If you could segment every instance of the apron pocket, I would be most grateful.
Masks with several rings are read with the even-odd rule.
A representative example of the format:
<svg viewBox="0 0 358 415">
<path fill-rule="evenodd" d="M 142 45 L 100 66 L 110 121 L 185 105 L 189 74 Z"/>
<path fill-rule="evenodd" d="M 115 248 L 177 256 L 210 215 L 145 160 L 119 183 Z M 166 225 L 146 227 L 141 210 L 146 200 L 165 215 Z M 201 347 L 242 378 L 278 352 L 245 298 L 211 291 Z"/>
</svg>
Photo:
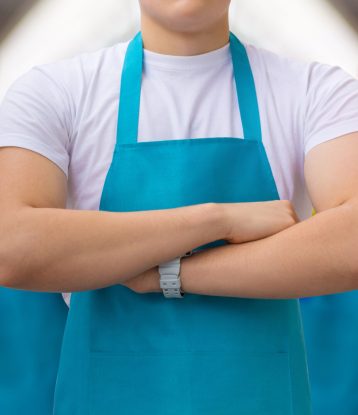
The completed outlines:
<svg viewBox="0 0 358 415">
<path fill-rule="evenodd" d="M 245 415 L 292 415 L 290 375 L 288 353 L 223 353 L 202 351 L 204 352 L 147 352 L 109 353 L 91 352 L 89 380 L 89 399 L 90 415 Z"/>
</svg>

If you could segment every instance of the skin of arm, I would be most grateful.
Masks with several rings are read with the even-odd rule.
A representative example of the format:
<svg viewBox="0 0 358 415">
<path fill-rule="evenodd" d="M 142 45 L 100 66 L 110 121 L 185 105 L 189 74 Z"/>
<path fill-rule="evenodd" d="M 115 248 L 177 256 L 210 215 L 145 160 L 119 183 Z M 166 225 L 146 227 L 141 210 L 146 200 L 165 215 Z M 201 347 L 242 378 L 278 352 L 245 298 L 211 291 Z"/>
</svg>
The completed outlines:
<svg viewBox="0 0 358 415">
<path fill-rule="evenodd" d="M 0 150 L 0 286 L 38 291 L 76 291 L 99 288 L 120 283 L 158 264 L 188 251 L 196 247 L 224 237 L 226 230 L 223 226 L 222 215 L 215 204 L 203 204 L 174 209 L 136 212 L 114 212 L 66 209 L 67 181 L 64 172 L 45 157 L 37 153 L 23 148 L 5 147 Z"/>
<path fill-rule="evenodd" d="M 206 203 L 169 209 L 131 212 L 116 212 L 66 209 L 67 183 L 65 174 L 57 165 L 38 153 L 21 148 L 8 147 L 0 150 L 0 286 L 37 291 L 58 292 L 71 292 L 102 288 L 116 284 L 123 284 L 158 264 L 179 256 L 194 248 L 219 239 L 226 239 L 231 243 L 239 243 L 263 238 L 296 223 L 298 219 L 290 202 L 286 200 L 251 203 Z"/>
<path fill-rule="evenodd" d="M 207 295 L 273 299 L 305 297 L 343 292 L 358 289 L 358 163 L 358 133 L 353 133 L 320 144 L 310 150 L 305 159 L 305 180 L 311 200 L 316 212 L 314 216 L 307 219 L 264 239 L 240 244 L 231 244 L 210 249 L 182 259 L 181 272 L 182 287 L 185 292 Z M 157 268 L 151 268 L 125 284 L 139 293 L 161 290 L 159 286 L 159 276 Z"/>
</svg>

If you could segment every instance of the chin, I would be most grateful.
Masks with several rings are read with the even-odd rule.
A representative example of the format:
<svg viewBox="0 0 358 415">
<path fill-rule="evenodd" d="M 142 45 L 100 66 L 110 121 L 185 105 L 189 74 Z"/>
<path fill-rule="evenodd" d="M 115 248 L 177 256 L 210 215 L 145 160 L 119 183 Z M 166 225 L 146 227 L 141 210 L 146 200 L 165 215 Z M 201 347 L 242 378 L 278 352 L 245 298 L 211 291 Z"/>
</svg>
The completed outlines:
<svg viewBox="0 0 358 415">
<path fill-rule="evenodd" d="M 142 12 L 146 13 L 162 25 L 175 31 L 182 32 L 193 32 L 208 29 L 212 26 L 228 11 L 230 0 L 140 0 Z"/>
</svg>

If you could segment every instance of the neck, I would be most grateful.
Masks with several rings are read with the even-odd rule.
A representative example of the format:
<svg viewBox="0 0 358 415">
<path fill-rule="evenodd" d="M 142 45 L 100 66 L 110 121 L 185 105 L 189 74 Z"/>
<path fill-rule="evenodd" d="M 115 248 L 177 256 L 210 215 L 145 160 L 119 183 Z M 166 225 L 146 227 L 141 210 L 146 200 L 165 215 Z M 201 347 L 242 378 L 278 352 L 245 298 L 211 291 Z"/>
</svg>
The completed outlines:
<svg viewBox="0 0 358 415">
<path fill-rule="evenodd" d="M 195 32 L 180 32 L 172 31 L 168 28 L 162 26 L 146 15 L 142 14 L 141 21 L 141 29 L 143 41 L 143 45 L 145 49 L 158 53 L 169 55 L 177 55 L 186 56 L 202 54 L 221 48 L 227 44 L 229 40 L 229 30 L 228 15 L 224 16 L 222 20 L 216 23 L 214 27 L 207 28 L 205 31 Z"/>
</svg>

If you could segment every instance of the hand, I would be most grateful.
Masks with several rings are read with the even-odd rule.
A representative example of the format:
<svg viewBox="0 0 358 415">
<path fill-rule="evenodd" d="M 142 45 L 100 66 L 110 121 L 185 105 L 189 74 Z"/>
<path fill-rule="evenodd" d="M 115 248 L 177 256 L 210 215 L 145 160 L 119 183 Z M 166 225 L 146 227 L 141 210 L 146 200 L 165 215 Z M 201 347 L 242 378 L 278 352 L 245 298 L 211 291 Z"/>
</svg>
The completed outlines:
<svg viewBox="0 0 358 415">
<path fill-rule="evenodd" d="M 158 267 L 154 267 L 136 276 L 129 279 L 124 282 L 120 284 L 126 286 L 137 293 L 142 294 L 152 292 L 162 292 L 159 282 L 160 277 Z"/>
<path fill-rule="evenodd" d="M 240 203 L 226 203 L 220 204 L 224 211 L 225 220 L 227 224 L 228 234 L 224 239 L 231 243 L 240 243 L 247 242 L 264 238 L 279 232 L 299 222 L 298 218 L 290 201 L 288 200 L 277 200 L 273 201 Z"/>
</svg>

